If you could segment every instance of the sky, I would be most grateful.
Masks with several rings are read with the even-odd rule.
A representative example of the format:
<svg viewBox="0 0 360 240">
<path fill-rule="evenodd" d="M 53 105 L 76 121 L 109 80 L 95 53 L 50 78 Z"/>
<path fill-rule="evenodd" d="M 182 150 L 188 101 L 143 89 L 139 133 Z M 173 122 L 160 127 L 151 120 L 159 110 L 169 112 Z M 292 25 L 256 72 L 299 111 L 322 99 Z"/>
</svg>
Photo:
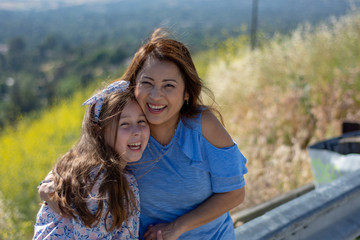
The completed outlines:
<svg viewBox="0 0 360 240">
<path fill-rule="evenodd" d="M 56 9 L 60 7 L 71 6 L 93 3 L 104 3 L 115 2 L 124 1 L 122 0 L 0 0 L 0 10 L 18 10 L 16 11 L 28 10 L 32 9 L 33 10 L 37 10 Z"/>
</svg>

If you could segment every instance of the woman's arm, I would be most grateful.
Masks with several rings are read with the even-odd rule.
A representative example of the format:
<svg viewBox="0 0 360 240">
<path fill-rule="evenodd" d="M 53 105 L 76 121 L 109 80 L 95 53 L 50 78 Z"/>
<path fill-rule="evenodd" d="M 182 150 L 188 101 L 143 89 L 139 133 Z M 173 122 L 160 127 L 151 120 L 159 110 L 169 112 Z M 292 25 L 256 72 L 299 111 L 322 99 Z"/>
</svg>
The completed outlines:
<svg viewBox="0 0 360 240">
<path fill-rule="evenodd" d="M 244 188 L 222 193 L 215 193 L 195 209 L 181 216 L 171 223 L 164 223 L 149 227 L 148 231 L 144 235 L 145 240 L 156 239 L 156 232 L 161 229 L 164 240 L 172 239 L 176 239 L 183 233 L 203 225 L 217 218 L 242 203 L 245 197 L 245 186 Z M 230 147 L 234 145 L 233 141 L 225 129 L 215 116 L 209 111 L 204 111 L 201 118 L 202 134 L 206 140 L 216 147 L 221 148 Z"/>
<path fill-rule="evenodd" d="M 162 235 L 165 240 L 176 239 L 183 233 L 191 230 L 201 226 L 219 217 L 231 209 L 243 202 L 245 195 L 245 188 L 243 188 L 224 193 L 216 193 L 195 209 L 181 216 L 174 221 L 170 223 L 164 223 L 155 225 L 150 227 L 144 235 L 145 240 L 156 239 L 156 235 L 157 231 L 162 230 Z"/>
</svg>

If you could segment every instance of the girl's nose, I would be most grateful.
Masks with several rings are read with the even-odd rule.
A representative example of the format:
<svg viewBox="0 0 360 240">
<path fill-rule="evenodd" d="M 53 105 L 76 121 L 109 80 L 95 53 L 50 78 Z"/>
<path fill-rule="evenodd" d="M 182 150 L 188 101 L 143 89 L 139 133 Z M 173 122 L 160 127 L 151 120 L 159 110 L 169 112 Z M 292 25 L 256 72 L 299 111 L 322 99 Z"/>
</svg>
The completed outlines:
<svg viewBox="0 0 360 240">
<path fill-rule="evenodd" d="M 139 136 L 141 134 L 141 130 L 140 126 L 136 125 L 132 128 L 132 135 L 137 136 Z"/>
</svg>

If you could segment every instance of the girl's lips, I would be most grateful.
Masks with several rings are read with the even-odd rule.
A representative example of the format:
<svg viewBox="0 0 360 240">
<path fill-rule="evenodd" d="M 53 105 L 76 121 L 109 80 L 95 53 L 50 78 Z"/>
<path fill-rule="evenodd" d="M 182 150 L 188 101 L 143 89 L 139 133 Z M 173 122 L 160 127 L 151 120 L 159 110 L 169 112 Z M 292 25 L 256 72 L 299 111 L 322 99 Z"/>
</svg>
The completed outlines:
<svg viewBox="0 0 360 240">
<path fill-rule="evenodd" d="M 132 143 L 134 144 L 129 144 L 128 147 L 130 150 L 137 151 L 141 149 L 141 143 Z"/>
<path fill-rule="evenodd" d="M 148 108 L 151 113 L 160 113 L 168 106 L 164 105 L 156 105 L 148 103 L 147 104 Z"/>
</svg>

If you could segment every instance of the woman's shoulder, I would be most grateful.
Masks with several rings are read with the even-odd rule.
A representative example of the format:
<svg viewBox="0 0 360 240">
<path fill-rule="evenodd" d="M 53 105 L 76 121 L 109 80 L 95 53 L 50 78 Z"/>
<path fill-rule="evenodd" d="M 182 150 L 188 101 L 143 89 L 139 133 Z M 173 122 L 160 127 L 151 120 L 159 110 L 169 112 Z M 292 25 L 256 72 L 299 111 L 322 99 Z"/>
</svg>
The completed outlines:
<svg viewBox="0 0 360 240">
<path fill-rule="evenodd" d="M 231 137 L 219 120 L 214 114 L 213 112 L 207 109 L 206 109 L 202 111 L 201 116 L 201 131 L 203 136 L 209 143 L 218 148 L 220 148 L 229 147 L 234 145 L 234 143 Z"/>
<path fill-rule="evenodd" d="M 191 159 L 196 162 L 203 162 L 203 153 L 210 153 L 218 155 L 226 148 L 233 147 L 235 146 L 234 142 L 221 123 L 213 113 L 209 110 L 204 109 L 199 115 L 194 118 L 188 118 L 184 120 L 184 124 L 181 127 L 179 133 L 179 139 L 178 143 L 183 152 Z"/>
</svg>

